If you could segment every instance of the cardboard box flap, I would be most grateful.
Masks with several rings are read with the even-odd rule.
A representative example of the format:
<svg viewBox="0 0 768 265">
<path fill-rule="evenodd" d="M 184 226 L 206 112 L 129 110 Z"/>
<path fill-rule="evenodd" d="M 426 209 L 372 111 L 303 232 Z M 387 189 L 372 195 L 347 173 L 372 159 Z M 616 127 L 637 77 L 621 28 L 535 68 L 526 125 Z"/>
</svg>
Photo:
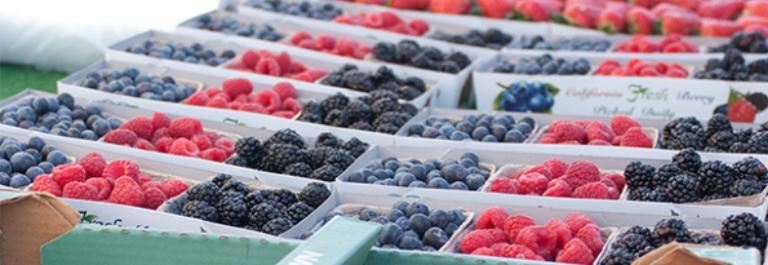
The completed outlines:
<svg viewBox="0 0 768 265">
<path fill-rule="evenodd" d="M 339 264 L 352 265 L 361 264 L 366 260 L 371 248 L 374 244 L 381 228 L 381 224 L 356 220 L 351 218 L 335 217 L 329 223 L 286 256 L 277 265 L 306 264 L 310 262 L 316 264 Z"/>
</svg>

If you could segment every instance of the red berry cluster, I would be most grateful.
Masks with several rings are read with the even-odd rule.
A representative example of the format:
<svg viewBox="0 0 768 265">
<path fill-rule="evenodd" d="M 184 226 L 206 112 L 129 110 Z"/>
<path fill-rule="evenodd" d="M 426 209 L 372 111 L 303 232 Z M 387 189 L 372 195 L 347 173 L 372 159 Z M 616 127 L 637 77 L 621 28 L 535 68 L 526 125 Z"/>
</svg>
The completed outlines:
<svg viewBox="0 0 768 265">
<path fill-rule="evenodd" d="M 630 147 L 653 148 L 653 141 L 642 129 L 638 121 L 624 115 L 616 115 L 611 119 L 609 127 L 601 121 L 595 120 L 578 120 L 574 121 L 564 120 L 557 120 L 550 124 L 546 132 L 540 138 L 539 143 L 544 144 L 607 145 Z"/>
<path fill-rule="evenodd" d="M 302 104 L 297 101 L 297 93 L 293 85 L 287 82 L 282 82 L 275 84 L 271 89 L 264 89 L 252 94 L 253 90 L 253 85 L 247 79 L 239 78 L 234 78 L 223 81 L 221 88 L 215 87 L 211 87 L 196 92 L 182 102 L 185 104 L 235 110 L 265 114 L 287 118 L 291 118 L 298 114 L 301 110 Z"/>
<path fill-rule="evenodd" d="M 76 162 L 55 167 L 50 175 L 42 175 L 37 177 L 32 186 L 32 191 L 47 192 L 53 195 L 68 198 L 99 201 L 106 201 L 119 204 L 155 209 L 168 199 L 187 191 L 188 185 L 177 179 L 155 180 L 141 172 L 138 164 L 130 160 L 115 160 L 109 163 L 98 153 L 92 151 Z"/>
<path fill-rule="evenodd" d="M 631 59 L 623 69 L 620 63 L 614 60 L 609 60 L 602 62 L 593 75 L 604 76 L 628 76 L 651 77 L 661 76 L 675 78 L 686 78 L 689 73 L 684 67 L 678 64 L 674 63 L 669 64 L 661 62 L 655 63 L 648 62 L 637 59 Z"/>
<path fill-rule="evenodd" d="M 204 130 L 200 121 L 196 119 L 184 117 L 172 120 L 163 113 L 155 113 L 150 117 L 136 117 L 126 122 L 118 129 L 109 132 L 103 137 L 103 141 L 108 143 L 131 146 L 140 149 L 193 157 L 198 157 L 208 160 L 222 162 L 234 152 L 234 145 L 232 141 L 214 132 Z"/>
<path fill-rule="evenodd" d="M 475 224 L 475 230 L 470 232 L 461 240 L 460 247 L 462 253 L 477 255 L 502 257 L 543 261 L 551 261 L 575 264 L 592 264 L 604 246 L 604 241 L 600 229 L 588 216 L 576 212 L 568 214 L 564 220 L 552 218 L 544 225 L 537 225 L 534 219 L 525 215 L 509 215 L 502 207 L 492 207 L 480 214 Z"/>
<path fill-rule="evenodd" d="M 342 15 L 335 18 L 335 22 L 344 24 L 348 24 L 361 26 L 393 32 L 409 35 L 420 36 L 427 32 L 430 27 L 426 21 L 419 19 L 414 19 L 409 22 L 406 21 L 396 14 L 392 12 L 371 12 L 367 13 L 363 13 Z"/>
<path fill-rule="evenodd" d="M 308 82 L 314 82 L 328 74 L 329 71 L 317 69 L 309 69 L 302 63 L 298 61 L 293 61 L 290 56 L 285 51 L 278 54 L 274 54 L 267 50 L 262 50 L 257 51 L 253 50 L 246 51 L 240 59 L 225 66 L 226 68 L 236 70 L 278 77 L 283 77 Z"/>
<path fill-rule="evenodd" d="M 339 38 L 337 39 L 328 35 L 319 35 L 314 38 L 308 32 L 301 31 L 292 36 L 289 42 L 292 45 L 307 49 L 343 56 L 359 59 L 364 59 L 365 56 L 371 52 L 371 48 L 356 41 L 346 38 Z"/>
<path fill-rule="evenodd" d="M 695 53 L 699 51 L 696 45 L 686 41 L 679 35 L 674 34 L 667 36 L 659 42 L 655 42 L 646 36 L 644 35 L 635 35 L 630 39 L 618 45 L 615 50 L 619 52 L 638 53 Z"/>
<path fill-rule="evenodd" d="M 590 161 L 582 160 L 575 161 L 569 165 L 565 162 L 557 159 L 548 159 L 543 164 L 516 171 L 508 176 L 503 176 L 492 180 L 489 188 L 490 192 L 551 197 L 565 197 L 599 199 L 618 199 L 625 184 L 625 179 L 623 175 L 615 173 L 600 172 L 598 166 Z"/>
</svg>

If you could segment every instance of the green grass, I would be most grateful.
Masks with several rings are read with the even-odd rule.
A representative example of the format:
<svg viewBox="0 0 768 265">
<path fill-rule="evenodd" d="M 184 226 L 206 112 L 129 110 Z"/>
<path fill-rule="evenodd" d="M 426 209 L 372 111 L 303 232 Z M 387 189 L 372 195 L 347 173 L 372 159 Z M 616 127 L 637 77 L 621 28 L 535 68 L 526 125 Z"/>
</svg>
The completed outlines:
<svg viewBox="0 0 768 265">
<path fill-rule="evenodd" d="M 33 88 L 39 90 L 56 93 L 56 84 L 57 80 L 64 78 L 67 74 L 63 72 L 47 71 L 38 70 L 32 67 L 12 64 L 0 64 L 0 99 L 2 99 L 13 95 L 26 88 Z"/>
</svg>

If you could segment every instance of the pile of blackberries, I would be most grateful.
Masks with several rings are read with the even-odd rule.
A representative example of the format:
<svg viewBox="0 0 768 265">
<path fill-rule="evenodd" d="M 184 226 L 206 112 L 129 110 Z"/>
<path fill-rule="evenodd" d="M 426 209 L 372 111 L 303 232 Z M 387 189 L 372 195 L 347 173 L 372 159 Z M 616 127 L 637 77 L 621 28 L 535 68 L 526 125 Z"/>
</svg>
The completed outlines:
<svg viewBox="0 0 768 265">
<path fill-rule="evenodd" d="M 435 116 L 429 117 L 426 121 L 411 125 L 408 129 L 408 136 L 460 141 L 504 142 L 511 143 L 522 143 L 530 136 L 535 126 L 535 121 L 529 117 L 525 117 L 517 121 L 510 115 L 495 115 L 481 114 L 479 115 L 468 115 L 459 120 L 451 120 L 447 118 Z"/>
<path fill-rule="evenodd" d="M 431 209 L 423 203 L 419 202 L 408 203 L 403 201 L 398 201 L 389 209 L 377 209 L 366 207 L 353 211 L 336 210 L 324 219 L 324 223 L 336 216 L 345 216 L 382 224 L 383 226 L 377 238 L 375 246 L 384 248 L 410 250 L 418 250 L 432 252 L 439 250 L 457 230 L 467 217 L 465 213 L 459 209 L 444 210 L 440 209 Z"/>
<path fill-rule="evenodd" d="M 699 70 L 694 74 L 694 78 L 699 79 L 732 80 L 733 81 L 745 81 L 768 82 L 768 58 L 757 59 L 747 64 L 740 51 L 732 48 L 726 50 L 723 59 L 714 58 L 708 59 L 704 70 Z"/>
<path fill-rule="evenodd" d="M 630 200 L 681 203 L 686 203 L 722 199 L 759 194 L 763 191 L 768 183 L 768 171 L 763 163 L 753 157 L 747 157 L 731 165 L 718 160 L 702 162 L 699 154 L 692 149 L 686 149 L 673 156 L 672 161 L 657 168 L 639 161 L 634 161 L 626 167 L 624 172 Z"/>
<path fill-rule="evenodd" d="M 244 137 L 235 142 L 235 150 L 236 154 L 226 160 L 225 163 L 244 167 L 325 181 L 333 181 L 351 164 L 368 149 L 369 145 L 354 137 L 347 141 L 338 138 L 330 133 L 321 133 L 316 140 L 314 148 L 310 147 L 300 135 L 291 129 L 282 129 L 263 142 L 254 137 Z"/>
<path fill-rule="evenodd" d="M 147 40 L 126 49 L 128 53 L 141 54 L 157 58 L 175 60 L 195 64 L 205 64 L 211 66 L 217 66 L 226 62 L 236 57 L 235 51 L 230 49 L 224 50 L 218 56 L 213 49 L 207 48 L 201 43 L 196 42 L 188 46 L 182 43 L 164 43 L 154 40 Z"/>
<path fill-rule="evenodd" d="M 79 85 L 85 87 L 111 93 L 120 94 L 128 96 L 171 102 L 181 102 L 195 92 L 196 88 L 178 82 L 172 76 L 158 76 L 142 73 L 136 67 L 129 67 L 122 70 L 115 69 L 98 72 L 91 72 L 86 75 L 86 78 L 80 81 Z"/>
<path fill-rule="evenodd" d="M 761 32 L 739 32 L 732 36 L 729 42 L 720 46 L 714 47 L 709 49 L 710 52 L 724 52 L 730 49 L 737 49 L 742 52 L 749 53 L 768 53 L 768 44 L 764 36 Z"/>
<path fill-rule="evenodd" d="M 332 20 L 343 13 L 342 10 L 331 3 L 315 3 L 311 1 L 293 1 L 271 0 L 249 0 L 245 2 L 245 4 L 252 7 L 260 9 L 303 17 L 324 20 Z"/>
<path fill-rule="evenodd" d="M 588 74 L 591 68 L 590 62 L 584 58 L 580 58 L 575 60 L 566 60 L 562 58 L 554 58 L 549 54 L 528 58 L 523 58 L 518 61 L 517 64 L 507 61 L 503 61 L 493 68 L 493 72 L 500 73 L 510 73 L 530 75 L 584 75 Z"/>
<path fill-rule="evenodd" d="M 69 163 L 70 161 L 65 154 L 38 137 L 33 137 L 27 142 L 23 142 L 11 137 L 0 136 L 0 185 L 9 186 L 13 188 L 21 188 L 28 185 L 34 181 L 36 177 L 45 174 L 50 174 L 55 166 Z"/>
<path fill-rule="evenodd" d="M 413 40 L 402 40 L 398 43 L 384 42 L 380 42 L 375 45 L 373 49 L 373 53 L 376 59 L 387 62 L 409 65 L 418 68 L 431 70 L 450 73 L 457 73 L 472 63 L 467 55 L 461 52 L 455 51 L 446 55 L 440 50 L 432 46 L 421 46 Z"/>
<path fill-rule="evenodd" d="M 467 32 L 458 34 L 453 34 L 442 32 L 437 32 L 429 36 L 430 38 L 455 43 L 473 46 L 490 48 L 493 49 L 501 49 L 513 40 L 512 36 L 496 28 L 491 28 L 484 31 L 476 30 L 471 30 Z"/>
<path fill-rule="evenodd" d="M 0 111 L 0 116 L 3 124 L 46 133 L 89 140 L 97 140 L 111 130 L 119 128 L 122 123 L 120 120 L 103 115 L 100 107 L 96 104 L 90 103 L 84 107 L 76 104 L 74 98 L 69 93 L 62 93 L 55 97 L 28 97 L 23 99 L 11 106 Z"/>
<path fill-rule="evenodd" d="M 433 159 L 422 161 L 415 159 L 401 161 L 394 157 L 388 157 L 383 159 L 372 161 L 363 169 L 343 177 L 342 181 L 394 186 L 445 189 L 470 190 L 478 190 L 485 182 L 490 174 L 487 168 L 482 168 L 479 163 L 479 157 L 474 153 L 466 153 L 461 156 L 460 161 L 451 159 L 441 161 Z"/>
<path fill-rule="evenodd" d="M 196 28 L 219 32 L 220 32 L 230 35 L 235 35 L 247 37 L 252 37 L 258 39 L 270 41 L 277 41 L 283 38 L 283 34 L 277 31 L 269 24 L 258 25 L 254 23 L 244 23 L 231 16 L 217 17 L 206 14 L 197 19 L 192 26 Z"/>
<path fill-rule="evenodd" d="M 550 50 L 588 51 L 594 51 L 603 52 L 608 50 L 612 45 L 610 41 L 606 39 L 591 37 L 581 37 L 561 38 L 554 40 L 546 40 L 542 35 L 536 35 L 532 36 L 521 36 L 516 39 L 510 44 L 510 48 L 519 49 Z"/>
<path fill-rule="evenodd" d="M 229 175 L 219 174 L 210 181 L 205 181 L 190 188 L 176 201 L 169 202 L 176 205 L 170 211 L 185 216 L 228 225 L 240 227 L 277 236 L 285 232 L 308 216 L 330 196 L 332 192 L 322 183 L 311 183 L 307 185 L 298 193 L 285 189 L 255 189 Z"/>
<path fill-rule="evenodd" d="M 678 150 L 689 148 L 711 152 L 750 153 L 768 154 L 768 123 L 763 124 L 755 132 L 751 128 L 743 129 L 734 129 L 731 124 L 727 116 L 720 113 L 715 113 L 707 123 L 706 128 L 699 120 L 694 117 L 685 117 L 677 118 L 666 124 L 663 130 L 660 142 L 660 146 L 665 149 L 671 149 Z"/>
<path fill-rule="evenodd" d="M 397 95 L 389 91 L 380 89 L 372 92 L 369 96 L 359 97 L 355 99 L 351 99 L 339 93 L 329 97 L 319 102 L 315 101 L 308 102 L 303 106 L 301 115 L 298 120 L 329 125 L 336 127 L 342 127 L 368 131 L 379 132 L 389 134 L 394 134 L 408 121 L 418 113 L 418 109 L 413 105 L 409 103 L 399 103 Z"/>
<path fill-rule="evenodd" d="M 384 66 L 380 66 L 376 72 L 368 72 L 361 70 L 354 64 L 345 64 L 344 66 L 332 72 L 320 81 L 321 84 L 338 87 L 343 87 L 358 91 L 369 93 L 380 90 L 392 92 L 400 99 L 411 100 L 426 92 L 426 84 L 421 78 L 415 77 L 409 77 L 402 79 L 396 76 L 389 67 Z"/>
</svg>

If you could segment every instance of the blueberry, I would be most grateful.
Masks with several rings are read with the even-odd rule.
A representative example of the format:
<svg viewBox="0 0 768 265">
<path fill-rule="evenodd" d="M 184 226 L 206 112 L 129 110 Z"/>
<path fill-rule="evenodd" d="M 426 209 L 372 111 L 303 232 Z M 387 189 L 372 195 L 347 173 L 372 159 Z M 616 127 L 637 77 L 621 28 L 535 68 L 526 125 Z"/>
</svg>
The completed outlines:
<svg viewBox="0 0 768 265">
<path fill-rule="evenodd" d="M 440 137 L 440 131 L 439 133 L 438 129 L 431 127 L 426 127 L 424 131 L 421 135 L 422 137 L 429 138 L 437 138 L 439 135 Z"/>
<path fill-rule="evenodd" d="M 0 159 L 0 173 L 4 173 L 9 174 L 13 172 L 13 168 L 10 162 L 4 159 Z"/>
<path fill-rule="evenodd" d="M 416 213 L 412 215 L 411 215 L 409 221 L 410 219 L 410 226 L 417 234 L 422 235 L 423 235 L 425 231 L 431 227 L 431 224 L 429 219 L 428 216 L 422 213 Z"/>
<path fill-rule="evenodd" d="M 476 127 L 472 132 L 472 138 L 479 141 L 480 140 L 484 137 L 490 133 L 490 132 L 487 127 Z"/>
<path fill-rule="evenodd" d="M 41 156 L 43 157 L 47 157 L 49 153 L 56 150 L 56 148 L 54 146 L 46 144 L 41 150 Z"/>
<path fill-rule="evenodd" d="M 446 189 L 449 187 L 449 183 L 443 178 L 441 177 L 437 177 L 430 180 L 429 181 L 427 185 L 427 187 L 432 188 L 442 189 Z"/>
<path fill-rule="evenodd" d="M 378 242 L 382 244 L 394 244 L 398 238 L 402 235 L 403 229 L 398 225 L 394 223 L 388 223 L 383 225 L 381 230 L 377 238 Z"/>
<path fill-rule="evenodd" d="M 30 139 L 28 142 L 29 147 L 34 148 L 38 150 L 41 150 L 45 145 L 45 141 L 40 138 L 41 137 L 34 136 L 30 138 Z"/>
<path fill-rule="evenodd" d="M 14 174 L 10 181 L 9 186 L 13 188 L 20 188 L 28 185 L 31 183 L 30 179 L 26 176 L 22 174 Z"/>
<path fill-rule="evenodd" d="M 448 213 L 443 210 L 439 209 L 433 209 L 429 215 L 429 219 L 432 225 L 432 226 L 445 227 L 450 221 L 450 217 Z"/>
<path fill-rule="evenodd" d="M 404 230 L 406 230 L 410 229 L 410 220 L 408 217 L 402 216 L 397 219 L 394 222 Z"/>
<path fill-rule="evenodd" d="M 387 160 L 385 164 L 384 162 L 384 168 L 387 169 L 394 171 L 396 171 L 400 166 L 400 165 L 399 161 L 395 160 L 389 160 L 388 162 Z"/>
<path fill-rule="evenodd" d="M 448 211 L 448 212 L 451 218 L 451 223 L 454 223 L 459 224 L 464 222 L 466 218 L 466 216 L 461 210 L 457 209 L 452 209 Z"/>
<path fill-rule="evenodd" d="M 28 168 L 33 166 L 37 164 L 33 156 L 25 152 L 19 152 L 11 156 L 10 161 L 14 172 L 25 172 Z"/>
<path fill-rule="evenodd" d="M 365 182 L 365 178 L 360 172 L 356 172 L 347 176 L 347 180 L 351 182 L 361 183 Z"/>
<path fill-rule="evenodd" d="M 81 120 L 86 119 L 88 115 L 84 109 L 74 109 L 72 113 L 72 117 L 62 116 L 59 117 L 60 122 L 62 119 L 66 120 L 81 119 Z"/>
<path fill-rule="evenodd" d="M 38 164 L 39 169 L 40 168 L 47 174 L 51 173 L 54 166 L 53 164 L 47 161 L 44 161 Z"/>
<path fill-rule="evenodd" d="M 494 135 L 496 139 L 503 139 L 508 130 L 506 126 L 501 124 L 491 125 L 491 131 L 492 135 Z"/>
<path fill-rule="evenodd" d="M 459 131 L 453 131 L 450 135 L 450 137 L 448 137 L 452 140 L 459 141 L 467 140 L 470 139 L 470 136 L 466 133 Z"/>
<path fill-rule="evenodd" d="M 409 173 L 400 173 L 395 176 L 396 180 L 397 182 L 398 180 L 398 186 L 404 186 L 404 187 L 409 185 L 416 180 L 416 178 L 413 174 Z M 399 176 L 399 180 L 398 178 Z"/>
<path fill-rule="evenodd" d="M 458 164 L 453 164 L 443 167 L 442 171 L 441 172 L 447 181 L 451 182 L 460 181 L 464 181 L 464 180 L 468 174 L 468 173 L 467 169 Z"/>
<path fill-rule="evenodd" d="M 119 128 L 122 124 L 122 123 L 123 122 L 116 118 L 108 118 L 107 121 L 109 122 L 110 126 L 111 129 L 115 129 Z"/>
<path fill-rule="evenodd" d="M 31 107 L 27 106 L 22 106 L 24 107 L 20 107 L 17 111 L 18 118 L 18 122 L 27 121 L 33 122 L 37 119 L 37 114 L 35 112 Z"/>
<path fill-rule="evenodd" d="M 387 214 L 387 218 L 391 221 L 394 222 L 398 220 L 400 217 L 404 217 L 405 216 L 403 212 L 404 211 L 402 211 L 398 209 L 393 209 Z"/>
<path fill-rule="evenodd" d="M 379 180 L 381 180 L 386 179 L 390 177 L 388 173 L 386 172 L 389 170 L 382 169 L 378 169 L 376 170 L 375 170 L 373 175 Z"/>
<path fill-rule="evenodd" d="M 408 205 L 404 212 L 406 215 L 410 217 L 415 214 L 420 213 L 426 215 L 430 214 L 429 213 L 429 208 L 424 204 L 420 202 L 415 202 Z"/>
<path fill-rule="evenodd" d="M 36 177 L 45 173 L 43 169 L 37 166 L 33 166 L 29 168 L 28 168 L 25 173 L 30 179 L 34 180 Z"/>
<path fill-rule="evenodd" d="M 18 122 L 14 119 L 10 118 L 7 118 L 3 120 L 2 123 L 6 125 L 15 127 L 18 126 Z"/>
<path fill-rule="evenodd" d="M 472 174 L 467 177 L 466 182 L 467 185 L 470 190 L 477 190 L 484 184 L 486 180 L 485 177 L 479 174 Z"/>
<path fill-rule="evenodd" d="M 9 186 L 10 184 L 11 177 L 6 173 L 2 172 L 0 172 L 0 185 Z"/>
<path fill-rule="evenodd" d="M 449 185 L 449 189 L 462 190 L 467 190 L 469 189 L 467 185 L 462 181 L 455 181 Z"/>
<path fill-rule="evenodd" d="M 94 141 L 98 140 L 99 137 L 92 131 L 90 130 L 86 130 L 81 132 L 80 137 L 83 139 Z"/>
<path fill-rule="evenodd" d="M 42 161 L 41 155 L 39 151 L 36 149 L 32 148 L 28 148 L 25 152 L 31 155 L 32 155 L 35 160 L 35 164 L 36 164 Z"/>
<path fill-rule="evenodd" d="M 71 94 L 67 93 L 64 93 L 57 95 L 57 100 L 59 104 L 59 105 L 68 107 L 69 109 L 73 109 L 75 105 L 74 97 Z"/>
<path fill-rule="evenodd" d="M 452 222 L 448 224 L 444 230 L 444 231 L 447 235 L 449 237 L 458 229 L 459 225 L 455 223 Z"/>
<path fill-rule="evenodd" d="M 37 114 L 41 114 L 45 113 L 49 111 L 48 101 L 47 99 L 42 97 L 34 98 L 32 102 L 32 107 Z"/>
<path fill-rule="evenodd" d="M 397 244 L 398 248 L 406 250 L 418 250 L 422 248 L 422 242 L 417 238 L 419 237 L 408 236 L 404 236 L 402 237 L 401 237 Z"/>
<path fill-rule="evenodd" d="M 460 163 L 461 166 L 466 168 L 475 167 L 477 166 L 477 164 L 474 160 L 470 159 L 462 159 Z"/>
<path fill-rule="evenodd" d="M 49 163 L 50 162 L 55 166 L 56 166 L 68 163 L 68 160 L 66 156 L 63 152 L 56 150 L 55 151 L 49 152 L 46 159 Z"/>
<path fill-rule="evenodd" d="M 378 211 L 368 208 L 363 208 L 362 210 L 361 208 L 359 215 L 361 220 L 366 221 L 372 220 L 374 218 L 380 216 L 380 214 Z"/>
<path fill-rule="evenodd" d="M 411 205 L 407 202 L 403 201 L 397 201 L 399 202 L 395 202 L 392 207 L 393 209 L 397 209 L 403 212 L 404 213 L 406 213 L 406 211 L 409 205 Z"/>
<path fill-rule="evenodd" d="M 447 234 L 439 227 L 432 227 L 427 230 L 424 234 L 423 239 L 423 244 L 431 246 L 437 249 L 441 248 L 448 240 Z"/>
<path fill-rule="evenodd" d="M 390 178 L 389 179 L 383 180 L 384 184 L 390 186 L 397 186 L 397 182 Z"/>
</svg>

